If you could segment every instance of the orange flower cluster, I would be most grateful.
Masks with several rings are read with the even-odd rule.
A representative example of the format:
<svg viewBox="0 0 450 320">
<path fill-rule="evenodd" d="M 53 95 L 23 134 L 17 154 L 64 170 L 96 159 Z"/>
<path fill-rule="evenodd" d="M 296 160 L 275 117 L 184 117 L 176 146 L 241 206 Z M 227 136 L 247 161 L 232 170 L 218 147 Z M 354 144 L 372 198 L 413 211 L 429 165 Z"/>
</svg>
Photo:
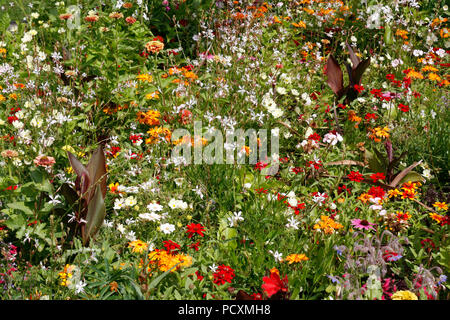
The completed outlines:
<svg viewBox="0 0 450 320">
<path fill-rule="evenodd" d="M 333 234 L 335 230 L 342 229 L 343 225 L 337 222 L 331 218 L 327 216 L 322 215 L 320 221 L 313 226 L 314 230 L 320 230 L 324 232 L 326 234 Z"/>
<path fill-rule="evenodd" d="M 170 272 L 174 272 L 180 269 L 185 267 L 189 267 L 192 263 L 192 257 L 188 255 L 185 255 L 181 253 L 174 254 L 170 253 L 165 250 L 156 249 L 148 254 L 149 263 L 148 268 L 148 272 L 152 271 L 156 268 L 163 272 L 170 270 Z"/>
<path fill-rule="evenodd" d="M 160 124 L 160 119 L 159 121 L 160 116 L 160 112 L 156 110 L 149 110 L 146 112 L 139 112 L 137 113 L 138 121 L 141 124 L 145 124 L 151 126 L 156 126 Z"/>
<path fill-rule="evenodd" d="M 147 133 L 151 136 L 145 140 L 146 145 L 147 144 L 152 144 L 157 143 L 160 139 L 164 139 L 168 142 L 170 142 L 171 138 L 171 131 L 167 128 L 161 127 L 163 126 L 157 126 L 159 127 L 155 127 L 151 128 Z"/>
</svg>

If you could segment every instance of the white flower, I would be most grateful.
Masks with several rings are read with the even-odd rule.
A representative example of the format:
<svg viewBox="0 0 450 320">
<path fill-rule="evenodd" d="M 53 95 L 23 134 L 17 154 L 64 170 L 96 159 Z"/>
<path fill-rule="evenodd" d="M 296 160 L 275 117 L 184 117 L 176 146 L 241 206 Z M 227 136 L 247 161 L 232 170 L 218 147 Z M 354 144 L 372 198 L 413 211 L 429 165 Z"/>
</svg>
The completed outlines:
<svg viewBox="0 0 450 320">
<path fill-rule="evenodd" d="M 87 284 L 83 281 L 78 282 L 75 286 L 75 293 L 77 294 L 82 293 L 84 292 L 84 288 L 86 285 Z"/>
<path fill-rule="evenodd" d="M 153 212 L 158 212 L 162 210 L 163 208 L 164 207 L 159 204 L 154 202 L 151 203 L 147 205 L 148 210 L 152 211 Z"/>
<path fill-rule="evenodd" d="M 167 223 L 163 223 L 165 224 L 161 224 L 159 228 L 160 228 L 160 231 L 166 234 L 170 234 L 171 233 L 175 230 L 175 226 L 173 224 Z"/>
<path fill-rule="evenodd" d="M 125 206 L 130 207 L 135 206 L 137 204 L 137 200 L 133 197 L 135 196 L 130 196 L 125 199 L 125 203 L 124 201 Z"/>
<path fill-rule="evenodd" d="M 279 94 L 284 95 L 288 92 L 287 91 L 284 87 L 277 87 L 276 90 Z"/>
<path fill-rule="evenodd" d="M 322 140 L 326 143 L 328 143 L 334 146 L 335 145 L 339 142 L 343 141 L 343 137 L 338 133 L 334 134 L 330 132 L 331 133 L 327 133 L 324 137 L 324 140 Z"/>
<path fill-rule="evenodd" d="M 122 209 L 125 205 L 124 203 L 124 199 L 120 198 L 116 198 L 114 204 L 114 208 L 112 209 L 117 210 L 118 210 Z"/>
<path fill-rule="evenodd" d="M 280 253 L 277 251 L 273 252 L 272 250 L 269 250 L 269 253 L 272 254 L 277 262 L 282 262 L 282 253 Z"/>
<path fill-rule="evenodd" d="M 145 221 L 157 221 L 161 220 L 161 215 L 158 214 L 154 212 L 150 212 L 152 213 L 145 213 L 139 214 L 139 218 Z"/>
<path fill-rule="evenodd" d="M 213 262 L 213 265 L 209 266 L 209 270 L 210 269 L 212 273 L 215 273 L 218 267 L 219 266 L 216 266 Z"/>
</svg>

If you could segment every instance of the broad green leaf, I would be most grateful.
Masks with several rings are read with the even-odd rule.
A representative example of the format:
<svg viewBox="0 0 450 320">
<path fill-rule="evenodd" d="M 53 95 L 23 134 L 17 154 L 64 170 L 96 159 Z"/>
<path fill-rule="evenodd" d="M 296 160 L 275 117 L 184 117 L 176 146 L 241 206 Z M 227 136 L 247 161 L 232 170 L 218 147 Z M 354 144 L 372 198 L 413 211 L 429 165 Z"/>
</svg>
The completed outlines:
<svg viewBox="0 0 450 320">
<path fill-rule="evenodd" d="M 13 203 L 8 203 L 7 205 L 9 208 L 16 209 L 23 212 L 28 215 L 32 216 L 34 214 L 32 210 L 28 207 L 26 206 L 24 202 L 15 202 Z"/>
<path fill-rule="evenodd" d="M 408 173 L 422 162 L 422 159 L 421 161 L 413 163 L 413 164 L 406 168 L 395 177 L 395 178 L 390 184 L 391 187 L 395 187 L 405 178 Z"/>
</svg>

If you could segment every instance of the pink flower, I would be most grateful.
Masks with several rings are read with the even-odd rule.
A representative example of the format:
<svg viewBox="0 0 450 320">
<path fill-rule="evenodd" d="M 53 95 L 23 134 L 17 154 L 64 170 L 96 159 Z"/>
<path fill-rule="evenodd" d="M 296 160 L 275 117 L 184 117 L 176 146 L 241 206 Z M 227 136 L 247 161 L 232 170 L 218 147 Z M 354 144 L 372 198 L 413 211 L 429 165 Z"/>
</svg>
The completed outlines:
<svg viewBox="0 0 450 320">
<path fill-rule="evenodd" d="M 52 157 L 44 155 L 38 155 L 34 160 L 34 162 L 36 166 L 51 167 L 55 164 L 55 159 Z"/>
<path fill-rule="evenodd" d="M 351 222 L 353 226 L 354 227 L 358 229 L 363 229 L 367 230 L 371 229 L 372 230 L 376 230 L 371 226 L 376 225 L 375 223 L 371 223 L 366 220 L 356 219 L 352 219 Z"/>
</svg>

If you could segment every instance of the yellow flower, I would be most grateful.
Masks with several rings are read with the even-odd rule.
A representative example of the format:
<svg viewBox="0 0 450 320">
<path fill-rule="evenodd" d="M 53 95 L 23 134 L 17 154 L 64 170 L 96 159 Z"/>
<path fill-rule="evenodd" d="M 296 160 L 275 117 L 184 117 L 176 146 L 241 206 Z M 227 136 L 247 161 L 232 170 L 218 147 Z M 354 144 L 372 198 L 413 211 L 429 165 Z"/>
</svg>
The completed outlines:
<svg viewBox="0 0 450 320">
<path fill-rule="evenodd" d="M 287 256 L 285 260 L 289 262 L 289 264 L 298 263 L 302 262 L 300 261 L 306 261 L 310 259 L 304 254 L 292 254 L 288 256 Z"/>
<path fill-rule="evenodd" d="M 408 290 L 403 290 L 405 291 L 398 291 L 394 293 L 391 297 L 392 300 L 418 300 L 418 298 L 416 294 Z"/>
<path fill-rule="evenodd" d="M 148 100 L 154 99 L 153 100 L 159 99 L 159 93 L 160 95 L 159 91 L 156 90 L 156 91 L 146 94 L 145 97 Z"/>
<path fill-rule="evenodd" d="M 369 200 L 373 198 L 374 197 L 366 193 L 364 193 L 360 195 L 357 199 L 363 202 L 363 203 L 367 203 Z"/>
<path fill-rule="evenodd" d="M 429 74 L 428 75 L 428 79 L 432 81 L 441 81 L 442 79 L 435 73 L 431 73 Z"/>
<path fill-rule="evenodd" d="M 448 210 L 448 205 L 444 202 L 435 202 L 433 205 L 433 206 L 438 209 L 436 210 L 441 210 L 445 211 Z"/>
<path fill-rule="evenodd" d="M 431 218 L 438 223 L 441 223 L 443 220 L 444 218 L 445 217 L 438 214 L 431 212 L 429 214 L 430 218 Z"/>
<path fill-rule="evenodd" d="M 147 250 L 149 245 L 141 240 L 136 240 L 129 243 L 129 247 L 132 248 L 132 252 L 135 253 L 141 253 Z"/>
<path fill-rule="evenodd" d="M 164 49 L 164 43 L 161 42 L 156 40 L 152 40 L 145 44 L 145 47 L 147 51 L 153 53 L 157 53 Z"/>
<path fill-rule="evenodd" d="M 138 80 L 144 82 L 149 82 L 149 83 L 153 81 L 153 79 L 152 75 L 148 74 L 140 74 L 135 78 Z"/>
<path fill-rule="evenodd" d="M 292 23 L 293 26 L 299 28 L 306 28 L 306 24 L 302 21 L 298 22 L 300 23 Z"/>
<path fill-rule="evenodd" d="M 342 227 L 344 226 L 331 219 L 330 217 L 322 215 L 321 220 L 316 223 L 313 228 L 316 230 L 320 230 L 324 232 L 326 234 L 330 234 L 334 233 L 335 230 L 344 228 Z"/>
<path fill-rule="evenodd" d="M 389 198 L 396 197 L 400 195 L 402 193 L 397 189 L 390 189 L 392 190 L 388 190 L 388 194 Z"/>
<path fill-rule="evenodd" d="M 382 128 L 380 127 L 376 127 L 375 129 L 374 127 L 375 133 L 375 135 L 379 137 L 385 138 L 389 138 L 390 135 L 389 134 L 390 129 L 387 127 Z"/>
</svg>

